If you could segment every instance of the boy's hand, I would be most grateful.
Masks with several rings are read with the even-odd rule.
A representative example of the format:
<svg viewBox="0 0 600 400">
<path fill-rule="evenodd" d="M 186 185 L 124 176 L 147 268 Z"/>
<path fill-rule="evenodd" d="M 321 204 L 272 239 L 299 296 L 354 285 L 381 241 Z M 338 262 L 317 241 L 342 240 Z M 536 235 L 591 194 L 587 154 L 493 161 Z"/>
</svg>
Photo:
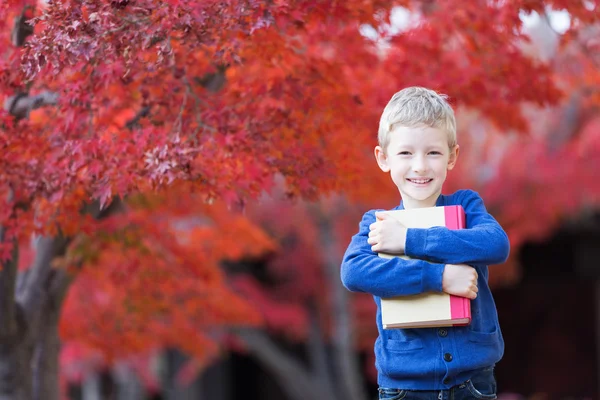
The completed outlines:
<svg viewBox="0 0 600 400">
<path fill-rule="evenodd" d="M 477 283 L 478 275 L 474 267 L 464 264 L 446 264 L 444 270 L 442 280 L 442 288 L 443 292 L 453 295 L 461 296 L 471 299 L 476 299 L 478 290 Z"/>
<path fill-rule="evenodd" d="M 393 254 L 404 254 L 407 231 L 407 228 L 398 221 L 384 212 L 376 212 L 375 215 L 378 220 L 369 226 L 370 231 L 369 234 L 368 242 L 371 246 L 372 251 Z"/>
</svg>

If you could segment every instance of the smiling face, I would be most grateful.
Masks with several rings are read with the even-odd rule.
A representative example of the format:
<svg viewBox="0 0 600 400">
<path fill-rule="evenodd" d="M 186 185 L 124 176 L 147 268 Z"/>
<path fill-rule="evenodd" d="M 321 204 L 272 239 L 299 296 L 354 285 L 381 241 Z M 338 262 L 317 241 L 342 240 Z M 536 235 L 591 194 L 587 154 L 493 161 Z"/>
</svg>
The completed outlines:
<svg viewBox="0 0 600 400">
<path fill-rule="evenodd" d="M 437 199 L 441 193 L 442 187 L 448 171 L 454 167 L 458 156 L 459 146 L 449 147 L 448 140 L 448 135 L 444 130 L 422 125 L 415 127 L 396 126 L 389 134 L 389 141 L 386 150 L 379 146 L 375 147 L 375 154 L 379 167 L 385 172 L 390 172 L 393 181 L 399 189 L 405 209 L 435 206 Z"/>
</svg>

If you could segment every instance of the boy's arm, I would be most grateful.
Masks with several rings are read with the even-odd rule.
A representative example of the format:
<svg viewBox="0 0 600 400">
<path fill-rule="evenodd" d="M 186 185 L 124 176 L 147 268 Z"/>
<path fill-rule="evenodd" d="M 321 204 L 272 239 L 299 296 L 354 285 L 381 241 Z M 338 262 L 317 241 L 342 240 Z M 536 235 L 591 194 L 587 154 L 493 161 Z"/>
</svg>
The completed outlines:
<svg viewBox="0 0 600 400">
<path fill-rule="evenodd" d="M 408 260 L 397 257 L 389 259 L 380 258 L 377 254 L 371 250 L 371 246 L 367 242 L 369 231 L 369 225 L 375 222 L 375 216 L 373 211 L 369 211 L 364 215 L 359 227 L 359 232 L 353 236 L 343 258 L 341 266 L 341 280 L 345 287 L 351 291 L 364 292 L 381 297 L 389 297 L 422 293 L 430 291 L 442 292 L 442 277 L 444 270 L 444 265 L 415 259 Z"/>
<path fill-rule="evenodd" d="M 434 227 L 426 229 L 409 228 L 407 232 L 405 254 L 411 257 L 420 258 L 425 258 L 431 261 L 452 264 L 498 264 L 507 260 L 510 247 L 508 237 L 496 220 L 488 213 L 480 196 L 475 191 L 465 190 L 460 203 L 465 210 L 467 229 L 451 230 L 445 227 Z"/>
</svg>

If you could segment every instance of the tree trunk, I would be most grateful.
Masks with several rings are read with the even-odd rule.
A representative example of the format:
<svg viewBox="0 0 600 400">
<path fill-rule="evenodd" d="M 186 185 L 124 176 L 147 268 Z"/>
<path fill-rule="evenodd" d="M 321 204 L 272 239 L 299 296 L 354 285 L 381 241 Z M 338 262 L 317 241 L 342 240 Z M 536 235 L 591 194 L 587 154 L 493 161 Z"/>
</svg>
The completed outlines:
<svg viewBox="0 0 600 400">
<path fill-rule="evenodd" d="M 58 331 L 58 327 L 62 306 L 67 290 L 70 285 L 72 278 L 64 271 L 53 270 L 49 278 L 47 288 L 48 296 L 43 308 L 38 338 L 33 355 L 33 372 L 32 377 L 33 393 L 32 400 L 59 400 L 60 396 L 59 379 L 59 357 L 61 345 Z"/>
<path fill-rule="evenodd" d="M 61 305 L 70 280 L 63 271 L 57 275 L 50 265 L 53 259 L 64 254 L 70 240 L 60 236 L 52 238 L 41 238 L 36 245 L 36 257 L 32 266 L 25 272 L 18 274 L 18 245 L 15 240 L 10 260 L 2 263 L 0 271 L 0 400 L 30 400 L 34 399 L 55 400 L 59 398 L 58 381 L 58 353 L 60 348 L 57 328 Z M 4 109 L 18 119 L 27 118 L 32 110 L 57 103 L 58 93 L 46 91 L 32 97 L 26 92 L 17 93 L 4 101 Z M 21 15 L 15 19 L 11 34 L 12 44 L 19 47 L 24 45 L 27 37 L 33 33 L 33 27 L 27 23 L 26 10 L 30 7 L 25 7 Z M 0 243 L 7 243 L 6 230 L 4 226 L 0 226 Z M 97 208 L 95 218 L 102 214 L 96 204 L 89 204 L 86 212 Z M 14 199 L 12 190 L 9 194 L 9 204 Z"/>
<path fill-rule="evenodd" d="M 241 329 L 237 331 L 238 336 L 244 341 L 248 349 L 253 356 L 276 380 L 280 385 L 280 387 L 290 400 L 316 400 L 336 398 L 326 388 L 322 386 L 319 381 L 305 366 L 301 364 L 292 356 L 286 353 L 276 345 L 272 339 L 264 332 L 257 329 Z"/>
<path fill-rule="evenodd" d="M 328 355 L 328 347 L 325 342 L 324 338 L 325 334 L 322 328 L 317 307 L 313 304 L 309 304 L 307 307 L 309 311 L 310 319 L 309 333 L 307 351 L 308 349 L 308 357 L 313 374 L 319 385 L 324 391 L 324 398 L 333 400 L 345 398 L 341 394 L 335 390 L 336 386 L 334 376 L 332 373 Z"/>
<path fill-rule="evenodd" d="M 18 261 L 18 246 L 13 242 L 14 247 L 10 259 L 3 263 L 0 272 L 0 400 L 29 400 L 31 396 L 31 390 L 30 349 L 28 345 L 26 325 L 23 310 L 15 300 L 15 292 Z M 6 232 L 4 227 L 0 227 L 0 243 L 6 243 Z"/>
<path fill-rule="evenodd" d="M 319 220 L 319 236 L 322 250 L 323 266 L 332 295 L 331 312 L 333 316 L 333 337 L 331 346 L 325 345 L 323 331 L 319 325 L 316 309 L 312 304 L 308 306 L 311 319 L 311 325 L 307 348 L 309 365 L 305 365 L 283 350 L 264 332 L 256 329 L 238 330 L 237 334 L 245 343 L 247 348 L 252 355 L 277 381 L 290 400 L 315 400 L 326 399 L 363 400 L 368 398 L 364 386 L 364 380 L 355 350 L 352 332 L 349 296 L 339 277 L 339 266 L 341 261 L 335 254 L 336 245 L 331 225 L 332 215 L 325 216 L 319 209 L 314 208 L 313 213 Z M 332 359 L 330 363 L 328 355 L 331 351 Z"/>
<path fill-rule="evenodd" d="M 31 400 L 31 367 L 30 369 L 31 352 L 23 339 L 18 337 L 14 337 L 10 340 L 6 339 L 1 341 L 0 346 L 0 400 Z"/>
<path fill-rule="evenodd" d="M 59 400 L 58 381 L 58 354 L 59 350 L 58 323 L 60 306 L 70 280 L 63 271 L 54 271 L 50 265 L 54 257 L 64 254 L 66 243 L 63 238 L 42 238 L 36 247 L 36 256 L 33 264 L 20 284 L 21 291 L 15 295 L 15 291 L 10 289 L 11 281 L 14 286 L 17 280 L 15 275 L 18 256 L 15 248 L 11 261 L 5 265 L 2 272 L 5 279 L 0 297 L 6 310 L 11 302 L 13 313 L 2 312 L 2 321 L 7 324 L 5 329 L 0 329 L 0 400 Z"/>
<path fill-rule="evenodd" d="M 115 365 L 113 372 L 116 388 L 116 393 L 115 400 L 143 400 L 148 398 L 146 391 L 143 384 L 137 374 L 126 364 Z"/>
<path fill-rule="evenodd" d="M 16 244 L 10 260 L 4 263 L 0 272 L 0 400 L 56 400 L 60 399 L 59 382 L 59 360 L 60 342 L 58 332 L 58 325 L 63 302 L 73 277 L 63 270 L 57 270 L 52 267 L 53 260 L 64 255 L 72 239 L 59 236 L 53 237 L 41 237 L 35 241 L 35 258 L 28 270 L 17 277 L 18 253 Z M 96 219 L 102 219 L 121 209 L 118 199 L 101 211 L 97 203 L 87 205 L 82 211 L 90 214 Z M 4 242 L 5 230 L 0 226 L 0 242 Z"/>
<path fill-rule="evenodd" d="M 43 334 L 38 341 L 33 357 L 33 364 L 32 385 L 33 387 L 32 400 L 60 400 L 59 375 L 59 363 L 60 341 L 58 333 L 58 324 L 48 320 L 43 329 Z"/>
<path fill-rule="evenodd" d="M 317 211 L 317 215 L 319 219 L 319 234 L 325 272 L 332 295 L 331 314 L 333 318 L 333 341 L 335 373 L 338 378 L 337 388 L 341 398 L 349 400 L 363 400 L 367 398 L 367 394 L 364 388 L 364 378 L 360 371 L 360 367 L 355 349 L 354 338 L 352 332 L 352 322 L 350 314 L 350 307 L 349 294 L 341 283 L 340 274 L 341 259 L 337 257 L 335 249 L 337 248 L 331 223 L 334 218 L 330 215 L 325 215 Z"/>
</svg>

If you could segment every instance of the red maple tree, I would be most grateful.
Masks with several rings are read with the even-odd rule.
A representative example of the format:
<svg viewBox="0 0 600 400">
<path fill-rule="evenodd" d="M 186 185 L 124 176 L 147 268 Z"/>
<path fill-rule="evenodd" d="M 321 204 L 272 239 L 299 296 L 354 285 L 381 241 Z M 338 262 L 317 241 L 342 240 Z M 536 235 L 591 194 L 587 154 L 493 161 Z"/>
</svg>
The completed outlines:
<svg viewBox="0 0 600 400">
<path fill-rule="evenodd" d="M 560 1 L 451 2 L 309 1 L 111 1 L 94 0 L 50 2 L 45 6 L 23 0 L 0 6 L 0 31 L 3 55 L 0 59 L 0 89 L 6 96 L 0 141 L 5 149 L 0 176 L 3 269 L 0 273 L 0 375 L 7 384 L 0 387 L 0 399 L 57 398 L 58 321 L 64 297 L 76 271 L 83 269 L 73 296 L 86 308 L 69 307 L 62 333 L 101 347 L 110 332 L 113 342 L 133 351 L 174 342 L 173 328 L 190 334 L 174 343 L 200 358 L 215 340 L 204 335 L 204 329 L 240 322 L 255 323 L 247 303 L 235 300 L 225 306 L 213 300 L 223 296 L 237 298 L 225 284 L 217 262 L 275 250 L 272 242 L 233 212 L 282 181 L 287 196 L 315 199 L 329 192 L 343 192 L 351 201 L 385 204 L 393 192 L 382 190 L 383 178 L 376 175 L 371 150 L 379 112 L 392 93 L 402 86 L 421 84 L 450 94 L 457 107 L 475 110 L 505 136 L 488 135 L 490 143 L 504 143 L 505 149 L 521 144 L 540 155 L 534 165 L 550 177 L 557 172 L 543 151 L 551 142 L 567 157 L 572 148 L 593 164 L 594 125 L 591 120 L 578 120 L 587 130 L 573 142 L 567 133 L 526 142 L 506 140 L 505 130 L 527 131 L 531 126 L 521 104 L 548 106 L 560 104 L 561 94 L 578 87 L 589 111 L 598 103 L 597 91 L 592 90 L 598 79 L 593 39 L 584 39 L 597 21 L 596 2 L 571 4 Z M 559 197 L 540 210 L 537 218 L 551 216 L 544 228 L 534 227 L 518 214 L 540 204 L 514 195 L 524 188 L 543 184 L 529 181 L 507 151 L 502 176 L 477 183 L 469 172 L 450 185 L 472 183 L 490 192 L 484 195 L 518 245 L 525 236 L 548 231 L 559 219 L 566 200 L 573 210 L 594 200 L 592 191 L 575 201 Z M 568 70 L 573 64 L 550 65 L 523 53 L 520 12 L 544 12 L 546 7 L 568 10 L 573 22 L 562 47 L 579 55 L 577 73 Z M 335 265 L 332 255 L 342 244 L 325 212 L 320 210 L 316 231 L 338 237 L 333 249 L 325 246 L 320 264 Z M 19 259 L 15 243 L 27 240 L 35 233 L 35 254 L 28 268 L 17 274 Z M 390 28 L 392 6 L 405 7 L 415 19 L 400 32 Z M 356 370 L 350 362 L 341 380 L 350 392 Z M 330 294 L 341 308 L 349 300 L 330 288 Z M 263 343 L 253 332 L 245 335 L 246 344 Z M 91 334 L 87 322 L 110 319 L 111 324 L 97 324 Z M 293 319 L 282 326 L 306 325 L 308 319 Z M 367 25 L 378 35 L 369 37 L 360 32 Z M 343 317 L 334 330 L 350 329 Z M 481 136 L 474 121 L 472 143 Z M 19 371 L 20 381 L 11 377 L 9 371 Z M 348 350 L 349 341 L 340 344 L 339 351 Z M 211 317 L 198 321 L 204 311 Z"/>
</svg>

